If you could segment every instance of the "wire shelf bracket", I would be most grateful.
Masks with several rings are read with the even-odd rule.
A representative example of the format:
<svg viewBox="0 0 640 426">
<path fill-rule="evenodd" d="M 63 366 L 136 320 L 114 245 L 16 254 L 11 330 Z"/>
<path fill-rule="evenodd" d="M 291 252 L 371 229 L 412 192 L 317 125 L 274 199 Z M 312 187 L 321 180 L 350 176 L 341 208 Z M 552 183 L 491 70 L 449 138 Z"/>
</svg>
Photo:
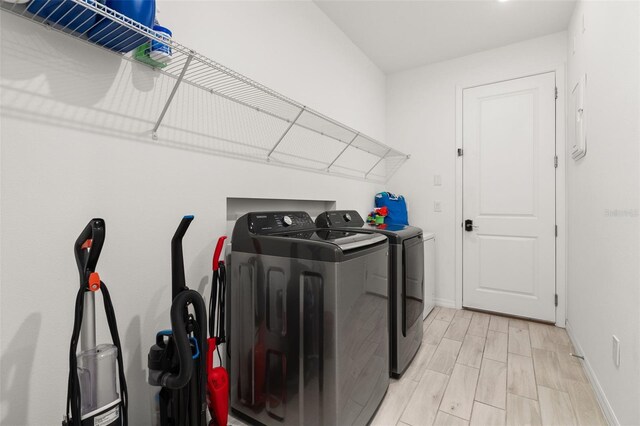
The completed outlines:
<svg viewBox="0 0 640 426">
<path fill-rule="evenodd" d="M 342 156 L 358 137 L 360 134 L 359 132 L 355 134 L 355 135 L 351 140 L 340 152 L 332 161 L 327 167 L 327 172 L 329 172 L 331 168 L 341 156 Z M 378 164 L 377 162 L 376 165 Z"/>
<path fill-rule="evenodd" d="M 297 121 L 304 112 L 306 109 L 306 107 L 303 107 L 293 121 L 291 121 L 289 125 L 281 136 L 271 149 L 267 155 L 267 159 L 269 159 L 274 151 L 287 135 L 291 129 L 296 123 Z"/>
<path fill-rule="evenodd" d="M 384 160 L 391 151 L 391 149 L 388 149 L 386 153 L 381 157 L 379 159 L 365 174 L 365 180 L 369 174 Z"/>
<path fill-rule="evenodd" d="M 191 62 L 193 58 L 193 54 L 188 55 L 188 56 L 184 66 L 179 76 L 174 85 L 172 90 L 152 131 L 152 138 L 155 140 L 158 140 L 157 131 L 159 128 L 178 89 Z"/>
</svg>

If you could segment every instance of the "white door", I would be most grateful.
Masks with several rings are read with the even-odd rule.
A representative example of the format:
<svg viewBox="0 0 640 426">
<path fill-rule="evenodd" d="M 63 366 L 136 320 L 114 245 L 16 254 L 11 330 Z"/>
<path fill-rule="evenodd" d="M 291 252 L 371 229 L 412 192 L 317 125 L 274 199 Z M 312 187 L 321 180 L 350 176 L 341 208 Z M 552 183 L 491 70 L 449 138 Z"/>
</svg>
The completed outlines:
<svg viewBox="0 0 640 426">
<path fill-rule="evenodd" d="M 463 306 L 468 307 L 555 322 L 555 73 L 537 75 L 463 90 Z"/>
</svg>

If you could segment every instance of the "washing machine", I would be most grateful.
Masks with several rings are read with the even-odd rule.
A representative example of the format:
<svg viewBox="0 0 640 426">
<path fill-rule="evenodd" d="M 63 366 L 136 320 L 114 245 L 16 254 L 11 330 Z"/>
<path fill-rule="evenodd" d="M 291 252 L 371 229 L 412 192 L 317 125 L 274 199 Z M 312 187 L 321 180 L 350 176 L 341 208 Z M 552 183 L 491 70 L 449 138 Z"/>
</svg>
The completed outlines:
<svg viewBox="0 0 640 426">
<path fill-rule="evenodd" d="M 311 217 L 305 212 L 260 212 L 246 214 L 238 219 L 233 230 L 227 273 L 230 279 L 227 292 L 228 343 L 227 364 L 230 375 L 230 397 L 232 413 L 254 424 L 279 425 L 367 425 L 383 398 L 389 385 L 387 367 L 389 362 L 388 325 L 388 259 L 389 247 L 387 238 L 379 234 L 317 229 Z"/>
<path fill-rule="evenodd" d="M 421 344 L 423 335 L 424 289 L 424 245 L 422 229 L 413 226 L 385 224 L 379 225 L 371 225 L 366 223 L 357 211 L 348 210 L 322 212 L 316 219 L 316 225 L 321 228 L 350 231 L 375 232 L 388 238 L 390 246 L 389 269 L 389 292 L 390 374 L 394 377 L 400 377 L 411 363 Z"/>
</svg>

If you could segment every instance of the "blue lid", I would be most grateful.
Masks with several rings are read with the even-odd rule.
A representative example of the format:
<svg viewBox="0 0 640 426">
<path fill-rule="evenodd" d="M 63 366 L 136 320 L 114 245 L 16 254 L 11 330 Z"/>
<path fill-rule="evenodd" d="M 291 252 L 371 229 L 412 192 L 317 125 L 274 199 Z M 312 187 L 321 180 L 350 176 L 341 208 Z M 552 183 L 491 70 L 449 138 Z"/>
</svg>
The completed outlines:
<svg viewBox="0 0 640 426">
<path fill-rule="evenodd" d="M 170 36 L 172 36 L 172 32 L 168 28 L 158 25 L 154 25 L 153 28 L 154 31 L 160 32 L 166 34 L 167 34 Z"/>
</svg>

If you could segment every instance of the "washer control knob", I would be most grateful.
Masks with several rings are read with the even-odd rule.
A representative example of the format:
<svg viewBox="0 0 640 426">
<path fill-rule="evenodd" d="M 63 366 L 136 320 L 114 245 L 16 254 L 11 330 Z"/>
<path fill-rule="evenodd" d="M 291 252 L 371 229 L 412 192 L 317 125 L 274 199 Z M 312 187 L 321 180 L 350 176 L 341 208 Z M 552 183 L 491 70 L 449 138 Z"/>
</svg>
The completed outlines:
<svg viewBox="0 0 640 426">
<path fill-rule="evenodd" d="M 344 220 L 347 222 L 350 222 L 352 219 L 351 215 L 348 213 L 347 212 L 344 216 Z"/>
<path fill-rule="evenodd" d="M 290 216 L 285 216 L 287 215 L 283 216 L 283 224 L 286 228 L 287 227 L 293 224 L 293 221 Z"/>
</svg>

